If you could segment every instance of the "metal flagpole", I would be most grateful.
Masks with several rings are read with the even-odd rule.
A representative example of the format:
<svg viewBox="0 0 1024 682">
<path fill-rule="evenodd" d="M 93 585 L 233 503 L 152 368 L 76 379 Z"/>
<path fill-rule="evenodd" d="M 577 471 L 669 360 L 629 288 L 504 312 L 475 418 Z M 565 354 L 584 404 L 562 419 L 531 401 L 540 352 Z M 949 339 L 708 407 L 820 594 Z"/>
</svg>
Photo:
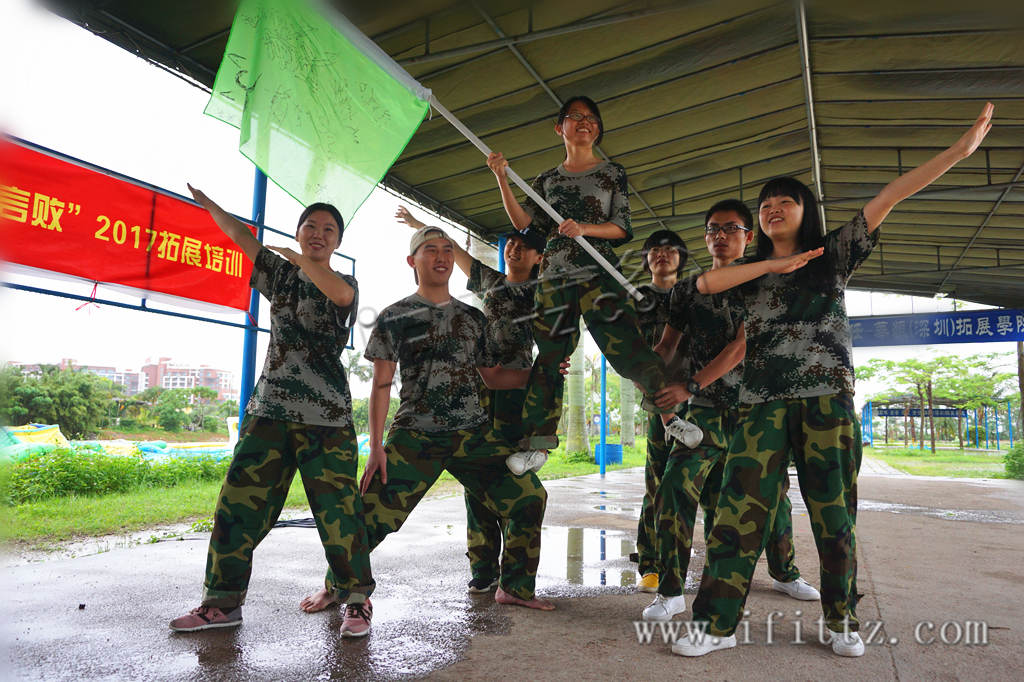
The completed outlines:
<svg viewBox="0 0 1024 682">
<path fill-rule="evenodd" d="M 576 236 L 575 241 L 637 301 L 643 300 L 643 295 L 582 236 Z M 491 149 L 449 111 L 431 94 L 430 99 L 430 104 L 468 140 L 486 156 L 492 153 Z M 506 171 L 508 177 L 547 213 L 558 225 L 566 220 L 544 199 L 538 194 L 514 171 L 509 166 Z"/>
<path fill-rule="evenodd" d="M 253 390 L 255 382 L 256 362 L 256 330 L 258 326 L 259 306 L 259 293 L 253 289 L 250 293 L 250 303 L 247 315 L 247 327 L 244 334 L 243 351 L 243 363 L 239 401 L 239 427 L 243 421 L 247 404 Z M 263 239 L 263 225 L 265 218 L 266 197 L 267 189 L 267 176 L 257 167 L 255 172 L 252 211 L 252 219 L 257 227 L 257 240 L 262 243 Z"/>
</svg>

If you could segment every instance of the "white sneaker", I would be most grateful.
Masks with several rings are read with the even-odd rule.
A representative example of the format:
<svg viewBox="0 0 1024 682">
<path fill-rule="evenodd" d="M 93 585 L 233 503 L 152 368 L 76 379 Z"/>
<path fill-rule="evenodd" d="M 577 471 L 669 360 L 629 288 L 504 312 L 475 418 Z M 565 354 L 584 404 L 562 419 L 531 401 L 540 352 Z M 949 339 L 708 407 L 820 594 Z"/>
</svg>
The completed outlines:
<svg viewBox="0 0 1024 682">
<path fill-rule="evenodd" d="M 731 635 L 727 637 L 718 637 L 706 634 L 700 639 L 695 641 L 688 636 L 679 637 L 672 647 L 672 653 L 683 656 L 692 657 L 696 657 L 705 655 L 714 651 L 735 647 L 737 643 L 735 635 Z"/>
<path fill-rule="evenodd" d="M 831 636 L 830 641 L 833 652 L 838 655 L 846 657 L 859 657 L 864 655 L 865 651 L 865 646 L 863 641 L 857 632 L 852 632 L 840 633 L 829 631 Z"/>
<path fill-rule="evenodd" d="M 773 580 L 772 589 L 786 594 L 797 600 L 812 601 L 820 601 L 820 594 L 818 590 L 808 583 L 802 577 L 790 582 L 781 582 L 777 580 Z"/>
<path fill-rule="evenodd" d="M 532 457 L 528 459 L 527 469 L 537 473 L 548 460 L 548 454 L 542 450 L 532 451 Z"/>
<path fill-rule="evenodd" d="M 513 474 L 519 476 L 524 474 L 528 469 L 533 456 L 534 451 L 522 451 L 514 453 L 506 458 L 506 466 Z"/>
<path fill-rule="evenodd" d="M 673 416 L 671 420 L 664 426 L 666 444 L 670 444 L 669 438 L 673 438 L 680 442 L 686 447 L 692 449 L 697 447 L 703 441 L 703 431 L 696 425 L 677 416 Z"/>
<path fill-rule="evenodd" d="M 669 597 L 657 594 L 651 604 L 644 609 L 642 613 L 642 620 L 647 621 L 670 621 L 676 615 L 685 611 L 686 607 L 684 595 Z"/>
</svg>

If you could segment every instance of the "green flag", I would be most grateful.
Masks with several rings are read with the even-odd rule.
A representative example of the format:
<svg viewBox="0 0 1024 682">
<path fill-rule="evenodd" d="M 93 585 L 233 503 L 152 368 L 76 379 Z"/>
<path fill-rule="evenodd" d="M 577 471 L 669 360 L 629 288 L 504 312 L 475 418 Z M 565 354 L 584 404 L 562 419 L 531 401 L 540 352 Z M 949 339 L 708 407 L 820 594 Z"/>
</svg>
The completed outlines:
<svg viewBox="0 0 1024 682">
<path fill-rule="evenodd" d="M 205 113 L 240 129 L 239 150 L 284 190 L 304 205 L 323 200 L 337 205 L 347 223 L 401 153 L 429 110 L 430 93 L 344 18 L 320 0 L 243 0 L 234 20 L 224 54 Z"/>
</svg>

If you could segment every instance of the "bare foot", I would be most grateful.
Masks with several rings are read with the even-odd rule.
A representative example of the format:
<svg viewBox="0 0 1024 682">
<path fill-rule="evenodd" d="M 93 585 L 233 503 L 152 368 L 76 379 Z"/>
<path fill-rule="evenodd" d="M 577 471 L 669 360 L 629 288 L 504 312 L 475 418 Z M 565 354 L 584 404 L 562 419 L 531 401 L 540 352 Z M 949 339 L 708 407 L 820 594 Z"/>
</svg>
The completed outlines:
<svg viewBox="0 0 1024 682">
<path fill-rule="evenodd" d="M 502 604 L 523 606 L 529 608 L 547 611 L 555 610 L 555 604 L 547 600 L 534 598 L 528 601 L 520 599 L 509 594 L 499 586 L 495 594 L 495 601 Z"/>
<path fill-rule="evenodd" d="M 321 611 L 333 604 L 338 603 L 338 599 L 333 593 L 329 593 L 325 588 L 323 588 L 312 595 L 306 596 L 300 603 L 300 608 L 307 613 L 313 613 Z"/>
</svg>

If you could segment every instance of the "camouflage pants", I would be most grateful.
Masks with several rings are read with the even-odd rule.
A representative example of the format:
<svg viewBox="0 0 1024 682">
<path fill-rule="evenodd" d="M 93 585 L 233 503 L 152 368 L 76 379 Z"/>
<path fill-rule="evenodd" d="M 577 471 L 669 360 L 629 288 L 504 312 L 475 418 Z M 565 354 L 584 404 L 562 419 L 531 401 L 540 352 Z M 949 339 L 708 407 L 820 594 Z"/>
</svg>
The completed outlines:
<svg viewBox="0 0 1024 682">
<path fill-rule="evenodd" d="M 683 405 L 663 410 L 653 405 L 652 395 L 666 386 L 664 361 L 648 346 L 639 329 L 637 313 L 633 301 L 617 282 L 596 266 L 581 269 L 581 276 L 541 278 L 535 296 L 534 338 L 539 350 L 531 372 L 522 413 L 523 446 L 532 449 L 554 449 L 558 443 L 556 432 L 561 413 L 564 379 L 559 371 L 561 362 L 572 354 L 579 340 L 581 314 L 591 335 L 608 361 L 619 375 L 639 383 L 645 393 L 644 408 L 652 411 L 677 413 Z"/>
<path fill-rule="evenodd" d="M 744 407 L 740 415 L 740 427 L 731 444 L 723 475 L 723 484 L 708 545 L 708 558 L 693 609 L 694 620 L 709 622 L 709 633 L 719 636 L 732 635 L 743 612 L 754 567 L 774 523 L 790 457 L 795 461 L 801 492 L 808 511 L 820 561 L 821 603 L 828 628 L 842 632 L 845 623 L 854 632 L 859 627 L 856 615 L 856 480 L 861 461 L 861 433 L 852 395 L 846 393 L 800 399 L 778 400 Z"/>
<path fill-rule="evenodd" d="M 661 482 L 669 456 L 670 446 L 666 444 L 664 426 L 659 415 L 652 413 L 649 417 L 646 448 L 647 456 L 645 468 L 645 494 L 643 498 L 637 533 L 638 570 L 641 576 L 659 572 L 659 559 L 655 518 L 654 498 Z"/>
<path fill-rule="evenodd" d="M 665 596 L 683 595 L 698 507 L 703 508 L 705 544 L 708 545 L 716 507 L 718 502 L 730 439 L 735 431 L 737 418 L 735 411 L 703 406 L 691 406 L 686 418 L 704 430 L 704 440 L 697 448 L 689 449 L 677 442 L 671 452 L 653 503 L 652 517 L 657 519 L 657 549 L 659 557 L 659 593 Z M 788 498 L 789 479 L 786 474 L 775 518 L 766 546 L 769 574 L 778 581 L 791 582 L 801 576 L 795 565 L 792 535 L 791 504 Z"/>
<path fill-rule="evenodd" d="M 356 481 L 357 447 L 353 429 L 310 425 L 246 415 L 241 425 L 239 439 L 218 500 L 208 553 L 202 605 L 229 608 L 244 604 L 252 567 L 252 552 L 277 521 L 296 471 L 300 474 L 333 577 L 331 588 L 346 600 L 353 594 L 369 596 L 373 589 L 366 532 L 361 519 L 363 508 Z"/>
<path fill-rule="evenodd" d="M 379 476 L 374 477 L 363 497 L 363 513 L 369 548 L 373 549 L 390 534 L 398 530 L 443 471 L 447 470 L 488 510 L 502 519 L 504 526 L 504 546 L 500 568 L 502 589 L 521 599 L 533 599 L 540 551 L 541 528 L 546 502 L 546 492 L 534 473 L 516 477 L 508 471 L 504 459 L 516 449 L 485 429 L 438 432 L 426 432 L 392 428 L 386 441 L 388 483 L 382 484 Z M 328 571 L 326 585 L 334 583 L 332 572 Z"/>
<path fill-rule="evenodd" d="M 466 491 L 464 495 L 467 514 L 467 553 L 473 578 L 492 581 L 499 576 L 499 558 L 503 533 L 501 518 L 489 510 L 473 495 Z M 518 426 L 525 394 L 525 389 L 489 391 L 489 411 L 493 430 L 512 441 L 515 437 L 514 429 Z"/>
</svg>

